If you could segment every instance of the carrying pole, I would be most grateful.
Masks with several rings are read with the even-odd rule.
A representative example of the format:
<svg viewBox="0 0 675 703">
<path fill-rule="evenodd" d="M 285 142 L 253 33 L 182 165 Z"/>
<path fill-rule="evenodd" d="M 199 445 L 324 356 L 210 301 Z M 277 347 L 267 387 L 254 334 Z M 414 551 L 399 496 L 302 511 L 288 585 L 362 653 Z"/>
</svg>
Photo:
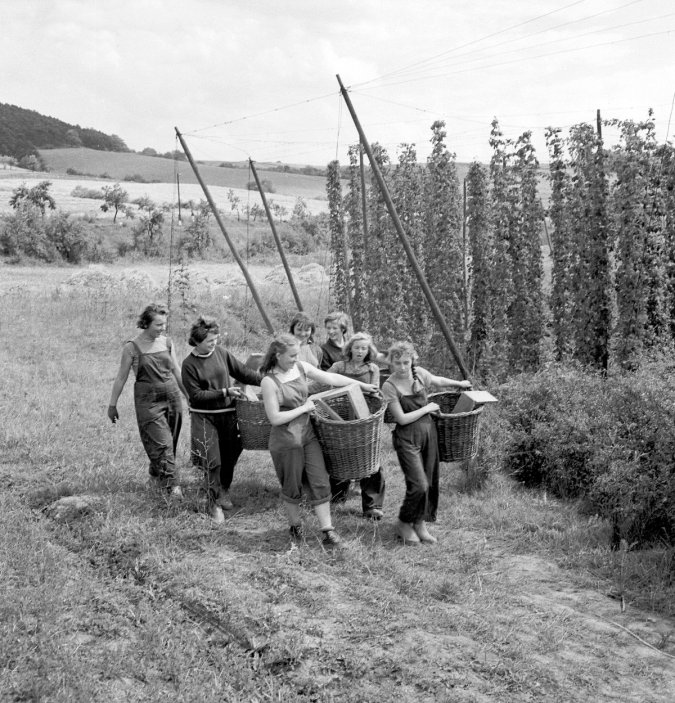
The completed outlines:
<svg viewBox="0 0 675 703">
<path fill-rule="evenodd" d="M 387 208 L 404 250 L 437 322 L 464 379 L 469 379 L 469 373 L 464 361 L 452 337 L 451 333 L 435 298 L 427 282 L 423 272 L 412 249 L 397 213 L 383 177 L 354 109 L 347 91 L 344 87 L 338 74 L 337 79 L 340 86 L 340 90 L 359 134 L 361 143 L 367 155 Z"/>
<path fill-rule="evenodd" d="M 301 313 L 303 310 L 302 304 L 292 276 L 291 270 L 285 255 L 280 238 L 277 232 L 269 206 L 260 181 L 252 159 L 249 158 L 249 163 L 262 201 L 283 266 L 294 298 L 298 309 Z"/>
<path fill-rule="evenodd" d="M 275 331 L 264 309 L 256 288 L 243 260 L 238 253 L 223 223 L 218 210 L 215 204 L 208 188 L 201 176 L 192 157 L 191 153 L 177 127 L 175 127 L 175 130 L 184 152 L 190 164 L 201 187 L 224 237 L 232 253 L 242 272 L 251 292 L 253 298 L 270 334 L 274 335 Z"/>
</svg>

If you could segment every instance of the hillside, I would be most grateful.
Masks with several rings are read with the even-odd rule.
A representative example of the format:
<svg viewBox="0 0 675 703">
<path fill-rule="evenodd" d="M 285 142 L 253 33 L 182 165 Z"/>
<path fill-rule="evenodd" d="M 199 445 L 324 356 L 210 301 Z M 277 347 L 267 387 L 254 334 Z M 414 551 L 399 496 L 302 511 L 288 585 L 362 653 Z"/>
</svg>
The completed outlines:
<svg viewBox="0 0 675 703">
<path fill-rule="evenodd" d="M 132 180 L 149 183 L 171 183 L 175 181 L 174 169 L 178 167 L 181 184 L 197 184 L 197 180 L 191 168 L 187 162 L 129 152 L 105 152 L 82 148 L 41 149 L 40 155 L 51 174 L 62 176 L 67 174 L 109 178 L 116 181 Z M 326 199 L 325 178 L 321 176 L 311 176 L 294 173 L 268 172 L 257 168 L 260 178 L 271 181 L 276 194 L 315 199 Z M 207 184 L 226 188 L 246 189 L 248 181 L 254 179 L 247 168 L 222 167 L 209 163 L 198 165 L 200 173 Z"/>
<path fill-rule="evenodd" d="M 83 128 L 78 125 L 72 125 L 55 118 L 43 115 L 35 111 L 0 102 L 0 154 L 13 157 L 19 160 L 27 156 L 36 154 L 40 148 L 83 147 L 108 151 L 128 151 L 127 147 L 121 138 L 115 135 L 108 135 L 91 128 Z"/>
</svg>

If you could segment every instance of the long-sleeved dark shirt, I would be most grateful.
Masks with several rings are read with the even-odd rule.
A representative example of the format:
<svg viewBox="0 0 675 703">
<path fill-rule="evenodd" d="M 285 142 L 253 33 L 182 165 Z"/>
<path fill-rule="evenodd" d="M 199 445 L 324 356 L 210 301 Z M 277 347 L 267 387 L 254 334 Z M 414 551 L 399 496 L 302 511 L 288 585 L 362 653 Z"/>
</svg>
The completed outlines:
<svg viewBox="0 0 675 703">
<path fill-rule="evenodd" d="M 205 356 L 188 355 L 182 365 L 182 380 L 189 397 L 190 407 L 196 410 L 207 410 L 214 411 L 226 409 L 233 404 L 233 399 L 224 395 L 222 389 L 231 387 L 233 379 L 248 385 L 260 385 L 262 377 L 259 371 L 251 369 L 234 357 L 228 350 L 221 346 L 216 346 L 212 354 Z"/>
</svg>

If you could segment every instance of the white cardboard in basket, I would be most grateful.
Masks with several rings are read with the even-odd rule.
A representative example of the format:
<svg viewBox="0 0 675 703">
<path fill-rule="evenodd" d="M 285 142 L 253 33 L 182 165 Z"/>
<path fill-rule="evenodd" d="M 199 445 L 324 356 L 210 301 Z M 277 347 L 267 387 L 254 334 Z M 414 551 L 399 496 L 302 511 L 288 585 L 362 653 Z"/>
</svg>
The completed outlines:
<svg viewBox="0 0 675 703">
<path fill-rule="evenodd" d="M 475 409 L 476 405 L 481 405 L 487 403 L 497 402 L 496 398 L 486 391 L 477 391 L 474 390 L 462 392 L 456 404 L 450 414 L 469 412 Z"/>
</svg>

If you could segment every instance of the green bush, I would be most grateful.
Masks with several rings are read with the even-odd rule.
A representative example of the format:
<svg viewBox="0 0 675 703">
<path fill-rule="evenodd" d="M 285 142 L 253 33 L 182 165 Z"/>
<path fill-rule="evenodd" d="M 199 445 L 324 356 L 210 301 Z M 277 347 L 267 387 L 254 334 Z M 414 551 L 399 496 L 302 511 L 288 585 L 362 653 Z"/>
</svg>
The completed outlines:
<svg viewBox="0 0 675 703">
<path fill-rule="evenodd" d="M 563 498 L 581 499 L 589 509 L 612 522 L 614 545 L 624 539 L 630 544 L 643 544 L 658 540 L 675 541 L 675 383 L 670 362 L 662 359 L 645 363 L 640 371 L 629 375 L 602 377 L 574 368 L 554 366 L 532 375 L 522 375 L 501 387 L 498 393 L 500 400 L 499 414 L 503 421 L 503 468 L 513 478 L 528 486 L 540 486 Z"/>
</svg>

